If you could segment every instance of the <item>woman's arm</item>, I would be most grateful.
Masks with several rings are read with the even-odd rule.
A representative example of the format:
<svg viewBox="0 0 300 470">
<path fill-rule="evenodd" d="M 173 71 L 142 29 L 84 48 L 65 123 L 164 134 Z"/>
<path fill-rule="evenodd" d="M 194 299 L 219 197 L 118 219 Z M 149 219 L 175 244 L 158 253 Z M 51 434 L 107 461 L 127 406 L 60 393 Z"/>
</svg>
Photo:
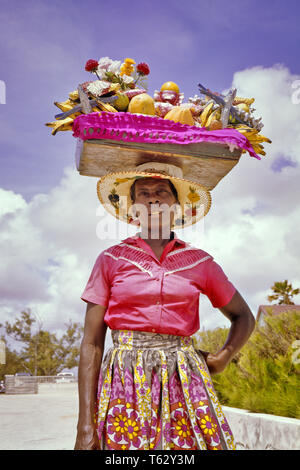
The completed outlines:
<svg viewBox="0 0 300 470">
<path fill-rule="evenodd" d="M 79 412 L 75 450 L 95 450 L 99 449 L 99 442 L 94 421 L 95 405 L 97 394 L 98 378 L 103 355 L 106 330 L 106 326 L 104 322 L 104 315 L 107 307 L 90 303 L 87 306 L 83 339 L 81 344 L 78 374 Z"/>
<path fill-rule="evenodd" d="M 231 325 L 227 339 L 223 347 L 215 354 L 203 352 L 209 369 L 211 374 L 219 373 L 223 371 L 234 356 L 243 346 L 247 341 L 251 335 L 255 327 L 255 319 L 249 307 L 237 290 L 231 300 L 226 306 L 219 309 L 230 321 Z"/>
</svg>

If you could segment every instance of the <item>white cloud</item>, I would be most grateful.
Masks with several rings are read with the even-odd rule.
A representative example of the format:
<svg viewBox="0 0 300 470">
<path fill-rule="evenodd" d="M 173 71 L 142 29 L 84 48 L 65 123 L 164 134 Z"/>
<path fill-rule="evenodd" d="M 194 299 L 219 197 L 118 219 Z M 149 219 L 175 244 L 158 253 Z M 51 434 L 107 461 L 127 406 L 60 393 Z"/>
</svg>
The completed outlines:
<svg viewBox="0 0 300 470">
<path fill-rule="evenodd" d="M 85 304 L 79 299 L 84 288 L 97 255 L 104 249 L 129 234 L 127 230 L 115 231 L 116 239 L 101 239 L 96 235 L 97 226 L 107 223 L 113 228 L 111 215 L 101 216 L 96 190 L 96 178 L 81 177 L 74 168 L 65 168 L 65 175 L 58 186 L 53 188 L 48 194 L 38 194 L 28 203 L 18 194 L 0 189 L 0 244 L 2 256 L 2 262 L 0 266 L 0 311 L 1 321 L 8 320 L 24 309 L 30 308 L 39 315 L 46 326 L 61 329 L 68 320 L 80 321 L 84 319 Z"/>
<path fill-rule="evenodd" d="M 299 139 L 300 105 L 294 105 L 291 100 L 293 76 L 282 65 L 266 69 L 259 67 L 235 73 L 233 82 L 241 96 L 256 97 L 255 105 L 258 115 L 262 115 L 265 125 L 263 133 L 272 139 L 273 143 L 265 146 L 268 155 L 259 161 L 244 154 L 239 163 L 215 189 L 212 193 L 213 203 L 211 211 L 205 220 L 203 234 L 201 224 L 184 231 L 183 238 L 211 253 L 247 301 L 255 315 L 260 304 L 265 304 L 273 282 L 288 279 L 296 287 L 300 286 L 299 263 L 299 188 L 300 166 L 292 167 L 288 166 L 277 172 L 272 171 L 272 164 L 279 155 L 291 158 L 294 162 L 299 163 L 300 145 Z M 2 257 L 0 272 L 1 321 L 14 317 L 21 309 L 30 308 L 37 312 L 47 326 L 61 329 L 70 318 L 77 322 L 84 319 L 85 304 L 79 299 L 97 255 L 102 250 L 136 231 L 124 225 L 118 226 L 109 214 L 103 219 L 97 212 L 99 205 L 96 193 L 96 178 L 81 177 L 72 166 L 66 169 L 62 181 L 47 194 L 38 194 L 27 203 L 21 196 L 10 191 L 0 190 L 0 242 Z M 200 305 L 201 323 L 206 329 L 229 324 L 219 311 L 212 308 L 209 301 L 203 297 Z M 101 240 L 95 234 L 100 225 L 103 231 L 107 222 L 115 238 Z M 178 237 L 182 237 L 182 232 L 177 230 Z"/>
<path fill-rule="evenodd" d="M 5 214 L 12 213 L 20 209 L 22 209 L 26 207 L 26 203 L 22 196 L 18 194 L 16 194 L 12 191 L 2 190 L 4 189 L 0 188 L 0 198 L 1 202 L 0 209 L 0 217 L 4 216 Z"/>
<path fill-rule="evenodd" d="M 237 88 L 239 96 L 255 97 L 256 114 L 263 117 L 264 126 L 262 133 L 272 140 L 272 144 L 264 144 L 267 155 L 259 161 L 244 154 L 237 165 L 212 192 L 213 206 L 205 221 L 204 240 L 205 249 L 212 253 L 249 304 L 255 315 L 260 304 L 268 303 L 267 297 L 274 282 L 288 279 L 297 288 L 300 284 L 299 263 L 300 247 L 299 249 L 300 191 L 299 183 L 300 175 L 300 106 L 292 103 L 293 89 L 291 85 L 298 77 L 290 74 L 287 68 L 279 65 L 269 68 L 256 67 L 236 73 L 233 79 L 233 86 Z M 297 165 L 284 167 L 280 172 L 272 172 L 272 165 L 279 156 L 289 157 Z M 204 324 L 212 325 L 216 318 L 211 320 L 212 311 L 206 308 L 207 315 L 204 315 Z M 299 295 L 294 301 L 300 303 Z"/>
</svg>

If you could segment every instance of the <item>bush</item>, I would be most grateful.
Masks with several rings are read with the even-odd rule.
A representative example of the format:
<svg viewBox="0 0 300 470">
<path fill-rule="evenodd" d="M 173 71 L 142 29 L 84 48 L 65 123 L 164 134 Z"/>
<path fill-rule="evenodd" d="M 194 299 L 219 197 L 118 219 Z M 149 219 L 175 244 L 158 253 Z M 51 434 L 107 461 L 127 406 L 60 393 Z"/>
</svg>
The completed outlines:
<svg viewBox="0 0 300 470">
<path fill-rule="evenodd" d="M 264 325 L 257 327 L 247 343 L 223 372 L 212 377 L 216 391 L 222 404 L 228 406 L 246 409 L 252 412 L 266 413 L 300 419 L 299 390 L 300 365 L 295 363 L 292 357 L 294 340 L 300 339 L 300 314 L 295 312 L 288 312 L 275 316 L 266 316 Z M 197 333 L 196 347 L 213 353 L 217 352 L 225 342 L 229 329 L 219 328 L 215 330 Z"/>
</svg>

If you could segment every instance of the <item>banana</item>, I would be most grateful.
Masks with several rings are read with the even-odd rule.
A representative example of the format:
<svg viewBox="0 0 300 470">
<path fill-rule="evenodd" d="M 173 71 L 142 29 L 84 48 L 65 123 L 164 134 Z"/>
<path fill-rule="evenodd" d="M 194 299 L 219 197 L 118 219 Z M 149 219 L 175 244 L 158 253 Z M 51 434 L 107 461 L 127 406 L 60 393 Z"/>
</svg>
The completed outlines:
<svg viewBox="0 0 300 470">
<path fill-rule="evenodd" d="M 74 106 L 75 104 L 69 99 L 63 102 L 54 102 L 54 103 L 58 108 L 64 112 L 71 110 Z"/>
<path fill-rule="evenodd" d="M 272 143 L 270 139 L 263 135 L 259 134 L 259 130 L 258 129 L 243 125 L 236 125 L 235 127 L 237 131 L 238 131 L 246 137 L 252 146 L 254 150 L 257 154 L 266 155 L 266 153 L 262 144 L 263 142 Z"/>
<path fill-rule="evenodd" d="M 260 134 L 258 134 L 254 136 L 254 140 L 258 142 L 263 142 L 272 143 L 272 141 L 268 138 L 267 137 Z"/>
<path fill-rule="evenodd" d="M 243 129 L 256 130 L 256 129 L 245 124 L 237 123 L 239 124 L 237 124 L 233 127 Z"/>
<path fill-rule="evenodd" d="M 217 109 L 211 112 L 207 119 L 205 123 L 205 127 L 209 127 L 211 123 L 215 120 L 219 120 L 221 116 L 221 113 L 220 108 L 217 108 Z"/>
<path fill-rule="evenodd" d="M 59 120 L 47 123 L 45 125 L 49 127 L 53 127 L 52 134 L 53 135 L 54 135 L 59 131 L 63 131 L 72 130 L 72 126 L 74 119 L 70 117 L 68 117 L 63 120 Z"/>
<path fill-rule="evenodd" d="M 264 135 L 260 134 L 259 133 L 258 129 L 256 129 L 248 127 L 240 127 L 236 126 L 236 130 L 237 130 L 247 137 L 249 141 L 250 140 L 259 142 L 263 142 L 272 143 L 272 141 Z"/>
<path fill-rule="evenodd" d="M 235 128 L 241 132 L 250 132 L 257 133 L 259 132 L 257 128 L 248 126 L 249 125 L 243 124 L 238 124 L 234 125 L 234 129 Z"/>
<path fill-rule="evenodd" d="M 235 105 L 237 109 L 241 112 L 242 115 L 242 113 L 249 114 L 250 110 L 249 104 L 248 106 L 246 103 L 240 103 L 236 105 Z"/>
<path fill-rule="evenodd" d="M 255 148 L 252 146 L 256 154 L 262 155 L 265 156 L 266 154 L 266 152 L 260 149 Z"/>
<path fill-rule="evenodd" d="M 213 100 L 212 100 L 207 103 L 200 116 L 201 123 L 202 127 L 205 127 L 206 123 L 207 120 L 209 115 L 212 111 L 214 104 Z"/>
<path fill-rule="evenodd" d="M 79 99 L 79 97 L 78 90 L 74 90 L 74 91 L 69 93 L 69 96 L 70 100 L 74 101 L 78 101 Z"/>
<path fill-rule="evenodd" d="M 246 131 L 242 131 L 238 129 L 237 129 L 240 133 L 244 135 L 249 140 L 253 138 L 255 138 L 255 137 L 257 134 L 257 132 Z"/>
<path fill-rule="evenodd" d="M 236 130 L 242 134 L 249 140 L 255 136 L 257 135 L 258 131 L 257 129 L 244 129 L 236 128 Z"/>
<path fill-rule="evenodd" d="M 82 111 L 75 110 L 74 112 L 64 119 L 57 118 L 56 121 L 51 122 L 44 124 L 47 126 L 53 128 L 52 135 L 56 135 L 57 131 L 65 131 L 72 130 L 73 120 L 78 116 L 82 114 Z M 97 105 L 92 107 L 92 112 L 99 112 L 103 111 L 114 112 L 118 112 L 115 108 L 109 104 L 104 103 L 97 99 Z M 63 112 L 71 111 L 76 106 L 77 108 L 77 103 L 69 99 L 63 102 L 57 102 L 53 103 Z M 78 92 L 70 92 L 69 96 L 76 97 Z"/>
<path fill-rule="evenodd" d="M 249 106 L 256 100 L 253 98 L 249 98 L 235 97 L 234 102 L 233 100 L 233 105 L 235 106 L 239 104 L 241 104 L 243 103 L 248 105 Z"/>
<path fill-rule="evenodd" d="M 253 128 L 242 124 L 239 124 L 234 126 L 229 126 L 227 127 L 234 128 L 245 136 L 251 142 L 255 142 L 259 143 L 263 142 L 272 143 L 272 141 L 267 137 L 261 134 L 259 134 L 259 130 L 257 128 Z"/>
<path fill-rule="evenodd" d="M 114 112 L 114 113 L 118 112 L 114 107 L 107 103 L 103 103 L 101 100 L 97 100 L 97 105 L 100 110 L 110 112 Z"/>
<path fill-rule="evenodd" d="M 258 145 L 253 144 L 250 142 L 254 150 L 257 154 L 266 155 L 266 152 L 264 151 L 262 146 L 258 144 Z"/>
</svg>

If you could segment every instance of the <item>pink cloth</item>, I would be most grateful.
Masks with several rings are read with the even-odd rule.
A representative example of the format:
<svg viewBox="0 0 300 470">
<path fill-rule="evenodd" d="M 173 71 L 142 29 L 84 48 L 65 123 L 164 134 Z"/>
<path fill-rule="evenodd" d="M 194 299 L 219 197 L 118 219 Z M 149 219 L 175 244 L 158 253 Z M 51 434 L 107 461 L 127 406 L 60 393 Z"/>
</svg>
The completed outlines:
<svg viewBox="0 0 300 470">
<path fill-rule="evenodd" d="M 100 113 L 94 112 L 86 115 L 82 114 L 75 118 L 73 125 L 73 136 L 84 140 L 95 139 L 108 139 L 116 141 L 152 143 L 162 143 L 188 144 L 206 142 L 225 144 L 245 150 L 252 156 L 260 160 L 261 158 L 255 152 L 247 138 L 235 129 L 230 129 L 226 128 L 221 130 L 209 131 L 204 128 L 177 123 L 158 117 L 121 112 L 116 113 L 104 112 Z"/>
<path fill-rule="evenodd" d="M 179 239 L 174 232 L 174 239 L 168 242 L 159 261 L 147 241 L 141 238 L 139 233 L 134 236 L 125 239 L 120 243 L 101 252 L 96 261 L 85 289 L 81 297 L 84 301 L 107 306 L 104 321 L 113 330 L 135 330 L 184 336 L 190 336 L 199 329 L 199 294 L 203 293 L 209 298 L 213 306 L 217 308 L 225 306 L 232 298 L 236 290 L 221 268 L 208 253 L 191 245 Z"/>
</svg>

